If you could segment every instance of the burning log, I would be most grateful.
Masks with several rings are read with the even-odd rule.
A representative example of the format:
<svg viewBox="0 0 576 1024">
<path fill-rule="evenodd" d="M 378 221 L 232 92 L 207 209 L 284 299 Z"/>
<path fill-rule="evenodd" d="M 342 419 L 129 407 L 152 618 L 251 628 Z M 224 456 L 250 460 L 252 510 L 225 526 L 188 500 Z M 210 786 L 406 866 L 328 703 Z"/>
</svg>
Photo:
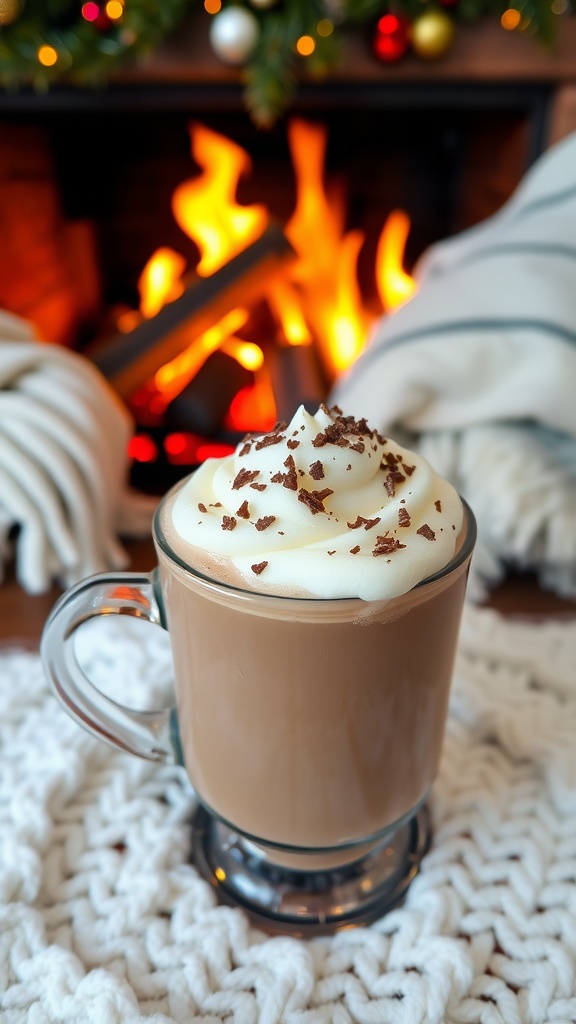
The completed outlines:
<svg viewBox="0 0 576 1024">
<path fill-rule="evenodd" d="M 154 317 L 143 321 L 129 334 L 118 334 L 89 353 L 92 360 L 114 387 L 121 397 L 126 398 L 147 381 L 162 366 L 183 351 L 190 343 L 236 306 L 245 306 L 260 297 L 269 283 L 295 257 L 295 253 L 279 225 L 272 221 L 259 238 L 208 277 L 193 279 L 177 299 L 164 305 Z"/>
<path fill-rule="evenodd" d="M 321 368 L 316 347 L 312 345 L 284 345 L 278 344 L 270 354 L 269 363 L 271 380 L 277 412 L 278 419 L 289 421 L 300 404 L 311 412 L 316 412 L 319 404 L 325 400 L 329 387 Z"/>
<path fill-rule="evenodd" d="M 224 352 L 216 351 L 207 360 L 190 382 L 168 406 L 166 412 L 166 422 L 169 428 L 202 434 L 207 437 L 213 437 L 219 430 L 233 398 L 238 391 L 252 382 L 253 374 Z"/>
</svg>

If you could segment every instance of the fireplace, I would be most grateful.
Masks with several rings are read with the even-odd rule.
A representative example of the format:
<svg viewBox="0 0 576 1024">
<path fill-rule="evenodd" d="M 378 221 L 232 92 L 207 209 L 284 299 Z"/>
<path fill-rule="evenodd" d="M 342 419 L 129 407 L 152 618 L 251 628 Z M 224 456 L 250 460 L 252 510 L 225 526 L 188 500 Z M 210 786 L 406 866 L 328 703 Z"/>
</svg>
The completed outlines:
<svg viewBox="0 0 576 1024">
<path fill-rule="evenodd" d="M 425 247 L 488 217 L 508 198 L 533 160 L 545 148 L 550 87 L 545 84 L 407 83 L 391 88 L 368 82 L 305 87 L 288 119 L 267 132 L 257 131 L 241 108 L 237 91 L 217 86 L 114 87 L 94 94 L 57 89 L 45 96 L 4 97 L 0 117 L 3 157 L 0 172 L 0 216 L 5 226 L 0 287 L 0 305 L 34 321 L 44 339 L 71 345 L 97 361 L 140 307 L 139 280 L 148 258 L 162 245 L 181 255 L 187 273 L 193 273 L 199 258 L 199 247 L 177 224 L 170 205 L 177 187 L 201 172 L 191 153 L 191 125 L 201 125 L 247 152 L 252 168 L 237 181 L 236 200 L 243 206 L 261 205 L 281 234 L 293 215 L 297 196 L 294 161 L 289 142 L 289 123 L 322 127 L 326 140 L 324 173 L 329 204 L 341 202 L 343 231 L 363 234 L 357 258 L 357 282 L 364 309 L 374 318 L 383 313 L 375 276 L 375 258 L 382 229 L 392 211 L 404 211 L 410 225 L 401 261 L 408 276 Z M 335 373 L 316 351 L 272 354 L 278 330 L 264 291 L 251 301 L 249 322 L 238 332 L 248 342 L 261 345 L 270 364 L 275 409 L 244 406 L 230 419 L 230 402 L 241 392 L 249 398 L 256 374 L 219 349 L 203 365 L 203 379 L 158 414 L 143 398 L 141 387 L 124 396 L 137 420 L 133 484 L 157 494 L 208 454 L 226 450 L 245 430 L 267 428 L 270 414 L 288 415 L 295 402 L 325 397 Z"/>
</svg>

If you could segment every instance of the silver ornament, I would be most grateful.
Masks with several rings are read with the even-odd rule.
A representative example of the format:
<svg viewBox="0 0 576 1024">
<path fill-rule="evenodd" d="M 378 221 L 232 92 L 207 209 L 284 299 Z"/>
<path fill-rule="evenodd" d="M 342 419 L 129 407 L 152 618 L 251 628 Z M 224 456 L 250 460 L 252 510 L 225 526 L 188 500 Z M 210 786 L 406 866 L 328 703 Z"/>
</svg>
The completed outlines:
<svg viewBox="0 0 576 1024">
<path fill-rule="evenodd" d="M 209 33 L 210 42 L 216 56 L 225 63 L 235 66 L 241 66 L 249 59 L 257 43 L 259 34 L 259 25 L 256 16 L 245 8 L 238 6 L 232 6 L 224 9 L 217 14 L 213 16 Z"/>
</svg>

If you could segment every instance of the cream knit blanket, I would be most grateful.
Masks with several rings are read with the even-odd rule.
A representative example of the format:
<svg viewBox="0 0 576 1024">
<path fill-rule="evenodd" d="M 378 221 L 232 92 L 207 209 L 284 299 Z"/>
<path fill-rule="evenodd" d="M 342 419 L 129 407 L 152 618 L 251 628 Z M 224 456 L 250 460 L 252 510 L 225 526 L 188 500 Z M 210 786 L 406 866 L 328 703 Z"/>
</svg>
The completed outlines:
<svg viewBox="0 0 576 1024">
<path fill-rule="evenodd" d="M 450 480 L 473 509 L 478 523 L 478 540 L 472 562 L 468 595 L 481 598 L 511 565 L 536 571 L 542 585 L 564 595 L 576 596 L 576 131 L 539 157 L 509 201 L 491 219 L 428 248 L 415 270 L 419 290 L 409 302 L 377 323 L 366 351 L 336 385 L 331 396 L 347 413 L 367 417 L 369 424 L 422 454 L 442 476 Z"/>
<path fill-rule="evenodd" d="M 241 911 L 217 906 L 211 890 L 188 862 L 188 822 L 195 799 L 179 768 L 155 766 L 108 748 L 73 724 L 48 691 L 37 653 L 13 649 L 0 651 L 0 1024 L 191 1024 L 229 1021 L 235 1024 L 521 1024 L 567 1024 L 576 1018 L 576 622 L 533 626 L 506 621 L 488 609 L 467 607 L 464 619 L 442 764 L 432 794 L 433 843 L 404 905 L 370 927 L 308 941 L 268 937 L 252 929 Z M 171 674 L 165 634 L 148 626 L 146 638 L 120 630 L 125 621 L 113 623 L 105 643 L 86 639 L 80 657 L 104 680 L 115 660 L 127 677 L 135 667 L 159 689 Z"/>
</svg>

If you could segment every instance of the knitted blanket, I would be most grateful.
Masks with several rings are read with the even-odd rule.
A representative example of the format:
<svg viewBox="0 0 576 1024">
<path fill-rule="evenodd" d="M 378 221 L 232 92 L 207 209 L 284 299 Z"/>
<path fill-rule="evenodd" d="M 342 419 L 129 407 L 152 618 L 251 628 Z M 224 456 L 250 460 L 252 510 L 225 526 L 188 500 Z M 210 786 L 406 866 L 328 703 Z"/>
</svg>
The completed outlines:
<svg viewBox="0 0 576 1024">
<path fill-rule="evenodd" d="M 576 1018 L 576 622 L 531 625 L 505 620 L 489 609 L 468 607 L 464 616 L 442 763 L 430 800 L 434 840 L 404 904 L 370 927 L 306 941 L 269 937 L 251 927 L 242 911 L 217 905 L 211 889 L 188 861 L 189 821 L 195 798 L 180 768 L 156 766 L 108 748 L 71 722 L 49 693 L 36 652 L 13 648 L 0 651 L 0 1021 L 4 1024 L 217 1024 L 389 1024 L 567 1024 Z M 170 661 L 164 633 L 148 626 L 145 639 L 125 629 L 127 620 L 113 623 L 105 643 L 88 636 L 80 655 L 104 682 L 114 662 L 129 678 L 135 669 L 158 688 L 170 678 Z"/>
</svg>

